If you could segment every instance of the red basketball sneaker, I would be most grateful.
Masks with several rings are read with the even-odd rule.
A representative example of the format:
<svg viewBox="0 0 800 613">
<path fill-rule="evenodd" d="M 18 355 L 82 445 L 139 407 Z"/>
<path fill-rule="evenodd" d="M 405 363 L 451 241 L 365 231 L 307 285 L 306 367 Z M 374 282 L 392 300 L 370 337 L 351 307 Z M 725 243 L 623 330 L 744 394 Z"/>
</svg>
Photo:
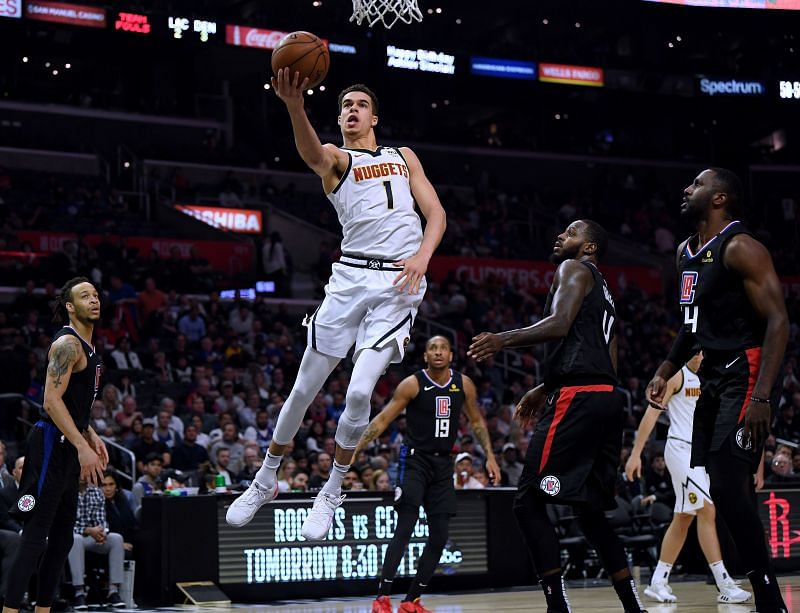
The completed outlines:
<svg viewBox="0 0 800 613">
<path fill-rule="evenodd" d="M 372 604 L 372 613 L 393 613 L 390 597 L 386 595 L 377 597 Z"/>
<path fill-rule="evenodd" d="M 398 613 L 434 613 L 423 606 L 419 598 L 412 602 L 408 601 L 401 602 L 401 604 L 398 610 Z"/>
</svg>

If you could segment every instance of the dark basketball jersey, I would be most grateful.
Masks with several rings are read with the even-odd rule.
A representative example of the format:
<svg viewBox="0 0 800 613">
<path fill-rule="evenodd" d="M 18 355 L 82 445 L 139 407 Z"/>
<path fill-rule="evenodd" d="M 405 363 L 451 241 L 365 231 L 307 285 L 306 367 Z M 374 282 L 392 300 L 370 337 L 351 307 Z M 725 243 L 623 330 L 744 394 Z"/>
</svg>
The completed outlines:
<svg viewBox="0 0 800 613">
<path fill-rule="evenodd" d="M 679 255 L 678 267 L 679 277 L 679 301 L 683 314 L 685 332 L 693 333 L 703 350 L 721 351 L 736 351 L 763 345 L 766 322 L 758 316 L 747 297 L 741 277 L 726 268 L 723 261 L 724 250 L 730 238 L 739 234 L 750 234 L 740 221 L 733 221 L 718 234 L 701 247 L 697 247 L 698 235 L 691 237 L 684 245 Z"/>
<path fill-rule="evenodd" d="M 544 367 L 544 378 L 545 388 L 549 390 L 564 386 L 608 383 L 614 385 L 618 382 L 611 358 L 609 346 L 615 335 L 616 317 L 614 301 L 603 276 L 595 266 L 587 261 L 582 263 L 590 270 L 594 280 L 594 287 L 584 298 L 579 311 L 566 337 L 547 343 Z M 544 318 L 550 314 L 554 291 L 551 287 L 545 307 Z"/>
<path fill-rule="evenodd" d="M 72 372 L 67 388 L 62 396 L 64 402 L 78 430 L 83 431 L 88 428 L 91 414 L 91 406 L 97 395 L 99 388 L 102 371 L 102 363 L 100 357 L 94 352 L 94 348 L 89 345 L 69 326 L 64 326 L 53 338 L 53 342 L 65 335 L 75 336 L 79 341 L 87 359 L 87 365 L 85 369 L 79 372 Z M 51 418 L 43 411 L 43 421 L 53 423 Z"/>
<path fill-rule="evenodd" d="M 450 380 L 442 387 L 432 381 L 423 369 L 415 373 L 419 386 L 419 393 L 409 404 L 406 410 L 407 428 L 407 436 L 403 443 L 416 450 L 432 453 L 448 453 L 452 450 L 458 429 L 460 415 L 464 402 L 463 380 L 461 373 L 451 370 Z"/>
</svg>

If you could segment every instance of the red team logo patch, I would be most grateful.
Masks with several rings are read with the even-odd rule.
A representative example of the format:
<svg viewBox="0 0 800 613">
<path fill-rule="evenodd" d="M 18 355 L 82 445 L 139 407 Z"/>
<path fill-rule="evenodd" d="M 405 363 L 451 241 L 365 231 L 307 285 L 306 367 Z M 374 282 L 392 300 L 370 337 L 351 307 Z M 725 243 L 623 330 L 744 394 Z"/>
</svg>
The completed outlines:
<svg viewBox="0 0 800 613">
<path fill-rule="evenodd" d="M 681 286 L 680 304 L 685 305 L 692 304 L 695 296 L 695 289 L 698 278 L 698 272 L 694 271 L 686 271 L 682 273 Z"/>
<path fill-rule="evenodd" d="M 448 396 L 437 396 L 435 400 L 436 400 L 436 419 L 449 419 L 451 415 L 451 398 Z"/>
</svg>

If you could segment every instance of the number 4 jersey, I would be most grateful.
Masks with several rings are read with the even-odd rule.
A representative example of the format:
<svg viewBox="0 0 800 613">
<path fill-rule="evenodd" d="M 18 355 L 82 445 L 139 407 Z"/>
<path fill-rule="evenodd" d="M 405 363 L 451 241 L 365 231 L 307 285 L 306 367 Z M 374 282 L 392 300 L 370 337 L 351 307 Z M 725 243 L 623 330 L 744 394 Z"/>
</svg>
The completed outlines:
<svg viewBox="0 0 800 613">
<path fill-rule="evenodd" d="M 700 248 L 697 244 L 699 239 L 696 235 L 687 240 L 680 252 L 678 264 L 679 280 L 679 300 L 682 311 L 685 331 L 694 334 L 701 347 L 707 351 L 737 351 L 762 345 L 765 332 L 765 322 L 756 313 L 749 300 L 741 277 L 726 268 L 723 260 L 725 247 L 731 238 L 739 234 L 750 234 L 740 221 L 733 221 Z"/>
<path fill-rule="evenodd" d="M 407 436 L 403 443 L 416 450 L 429 453 L 444 454 L 451 453 L 458 430 L 461 411 L 464 403 L 464 395 L 462 374 L 452 369 L 449 381 L 441 386 L 430 379 L 425 370 L 420 370 L 415 373 L 419 386 L 419 393 L 409 404 L 406 410 L 407 426 Z"/>
</svg>

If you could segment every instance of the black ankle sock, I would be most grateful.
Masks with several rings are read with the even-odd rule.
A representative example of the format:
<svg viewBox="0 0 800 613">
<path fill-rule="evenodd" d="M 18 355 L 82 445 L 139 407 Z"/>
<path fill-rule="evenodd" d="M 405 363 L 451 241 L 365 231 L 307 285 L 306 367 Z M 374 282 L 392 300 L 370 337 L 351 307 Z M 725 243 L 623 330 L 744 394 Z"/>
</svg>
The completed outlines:
<svg viewBox="0 0 800 613">
<path fill-rule="evenodd" d="M 626 613 L 639 613 L 645 611 L 640 601 L 634 580 L 630 577 L 613 582 L 613 586 L 621 602 Z"/>
<path fill-rule="evenodd" d="M 787 613 L 788 609 L 783 599 L 778 582 L 773 572 L 769 570 L 759 569 L 755 569 L 747 574 L 753 588 L 754 602 L 759 613 Z"/>
<path fill-rule="evenodd" d="M 571 609 L 567 597 L 561 573 L 556 573 L 541 577 L 540 582 L 545 595 L 548 613 L 570 613 Z"/>
<path fill-rule="evenodd" d="M 378 596 L 390 596 L 392 588 L 392 581 L 387 579 L 382 579 L 380 582 Z"/>
</svg>

